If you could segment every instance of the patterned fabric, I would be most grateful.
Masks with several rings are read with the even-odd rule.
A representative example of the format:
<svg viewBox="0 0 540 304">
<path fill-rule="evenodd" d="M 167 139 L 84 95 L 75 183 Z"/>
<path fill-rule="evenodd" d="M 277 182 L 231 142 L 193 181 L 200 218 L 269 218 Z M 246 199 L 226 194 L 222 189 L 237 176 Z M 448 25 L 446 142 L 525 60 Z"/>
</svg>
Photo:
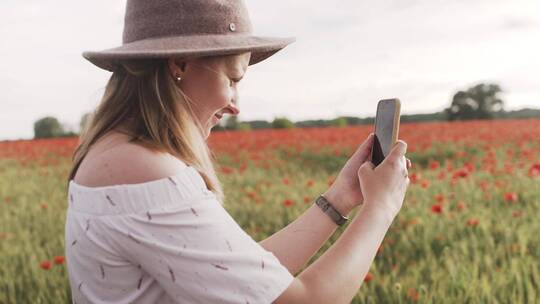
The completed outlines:
<svg viewBox="0 0 540 304">
<path fill-rule="evenodd" d="M 128 184 L 98 187 L 87 187 L 70 181 L 68 193 L 68 207 L 65 225 L 65 250 L 73 303 L 271 303 L 288 287 L 294 278 L 273 253 L 264 249 L 241 228 L 218 201 L 213 193 L 207 189 L 203 179 L 193 167 L 184 165 L 183 171 L 173 176 L 139 184 Z"/>
</svg>

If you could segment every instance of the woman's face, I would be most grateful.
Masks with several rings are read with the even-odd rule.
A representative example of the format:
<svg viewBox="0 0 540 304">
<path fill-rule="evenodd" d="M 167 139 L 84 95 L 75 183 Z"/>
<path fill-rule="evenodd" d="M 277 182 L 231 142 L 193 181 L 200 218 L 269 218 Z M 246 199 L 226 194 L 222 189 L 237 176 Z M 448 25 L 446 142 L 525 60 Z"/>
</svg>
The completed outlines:
<svg viewBox="0 0 540 304">
<path fill-rule="evenodd" d="M 177 84 L 183 92 L 190 100 L 194 111 L 205 131 L 205 138 L 209 136 L 211 129 L 221 120 L 216 116 L 221 116 L 225 113 L 233 115 L 239 115 L 238 102 L 239 98 L 237 85 L 246 72 L 250 58 L 251 52 L 238 55 L 232 55 L 216 57 L 210 57 L 194 59 L 185 62 L 179 61 L 175 61 L 172 57 L 169 61 L 169 67 L 174 78 L 180 76 L 181 80 Z"/>
</svg>

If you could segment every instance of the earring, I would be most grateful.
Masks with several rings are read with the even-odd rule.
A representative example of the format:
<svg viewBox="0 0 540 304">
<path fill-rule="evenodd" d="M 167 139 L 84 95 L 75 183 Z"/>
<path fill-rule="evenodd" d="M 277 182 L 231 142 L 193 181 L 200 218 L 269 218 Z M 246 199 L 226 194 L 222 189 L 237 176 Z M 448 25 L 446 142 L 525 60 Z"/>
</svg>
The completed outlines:
<svg viewBox="0 0 540 304">
<path fill-rule="evenodd" d="M 175 78 L 176 76 L 176 81 L 179 82 L 180 82 L 181 78 L 180 76 L 176 75 Z"/>
</svg>

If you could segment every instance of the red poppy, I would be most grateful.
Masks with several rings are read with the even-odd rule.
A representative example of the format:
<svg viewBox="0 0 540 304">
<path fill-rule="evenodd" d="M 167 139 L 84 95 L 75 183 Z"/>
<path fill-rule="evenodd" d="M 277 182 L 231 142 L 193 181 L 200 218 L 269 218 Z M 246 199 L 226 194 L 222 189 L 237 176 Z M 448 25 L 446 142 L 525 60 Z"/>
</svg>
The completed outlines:
<svg viewBox="0 0 540 304">
<path fill-rule="evenodd" d="M 513 168 L 514 170 L 513 164 L 509 163 L 505 163 L 504 166 L 504 172 L 508 174 L 512 174 L 513 172 Z"/>
<path fill-rule="evenodd" d="M 504 194 L 504 198 L 506 202 L 513 202 L 513 203 L 517 202 L 518 198 L 518 197 L 517 193 L 513 192 L 507 192 Z"/>
<path fill-rule="evenodd" d="M 489 182 L 485 180 L 481 180 L 483 181 L 480 181 L 480 186 L 484 192 L 485 191 L 487 190 L 489 186 Z"/>
<path fill-rule="evenodd" d="M 42 209 L 47 209 L 48 208 L 48 204 L 46 203 L 42 203 L 41 206 Z"/>
<path fill-rule="evenodd" d="M 50 269 L 52 265 L 50 261 L 46 260 L 47 261 L 44 261 L 40 263 L 40 267 L 45 270 L 49 270 Z"/>
<path fill-rule="evenodd" d="M 461 201 L 459 201 L 456 206 L 457 206 L 457 209 L 461 211 L 462 210 L 465 208 L 465 203 Z"/>
<path fill-rule="evenodd" d="M 514 210 L 516 211 L 513 211 L 512 216 L 515 217 L 520 217 L 522 215 L 522 211 L 518 210 Z"/>
<path fill-rule="evenodd" d="M 425 180 L 422 180 L 421 184 L 422 188 L 427 188 L 429 185 L 429 181 L 424 179 Z"/>
<path fill-rule="evenodd" d="M 469 170 L 466 168 L 461 168 L 454 172 L 452 177 L 455 178 L 464 178 L 468 176 L 469 174 Z"/>
<path fill-rule="evenodd" d="M 540 163 L 534 163 L 530 168 L 528 172 L 528 175 L 531 177 L 540 176 Z"/>
<path fill-rule="evenodd" d="M 468 162 L 464 164 L 462 169 L 463 169 L 470 173 L 471 172 L 475 171 L 475 166 L 472 162 Z"/>
<path fill-rule="evenodd" d="M 256 233 L 263 231 L 263 228 L 260 226 L 259 225 L 255 225 L 254 229 Z"/>
<path fill-rule="evenodd" d="M 433 206 L 432 204 L 431 210 L 433 213 L 437 213 L 438 214 L 442 213 L 443 209 L 443 208 L 442 204 L 434 204 Z"/>
<path fill-rule="evenodd" d="M 364 282 L 368 282 L 372 280 L 374 276 L 369 272 L 368 272 L 365 277 L 364 280 Z"/>
<path fill-rule="evenodd" d="M 306 185 L 307 187 L 311 187 L 316 183 L 312 180 L 308 180 L 307 184 Z"/>
<path fill-rule="evenodd" d="M 247 191 L 247 193 L 248 197 L 252 198 L 252 199 L 256 197 L 257 195 L 255 191 Z"/>
<path fill-rule="evenodd" d="M 422 176 L 418 173 L 415 172 L 409 175 L 409 176 L 411 183 L 415 184 L 421 177 Z"/>
<path fill-rule="evenodd" d="M 421 224 L 421 220 L 418 218 L 413 218 L 407 223 L 411 226 L 418 225 L 416 224 Z"/>
<path fill-rule="evenodd" d="M 476 218 L 471 218 L 467 221 L 467 225 L 472 226 L 477 226 L 479 224 L 479 220 Z"/>
<path fill-rule="evenodd" d="M 288 185 L 290 182 L 288 178 L 283 178 L 282 180 L 283 184 L 284 184 Z"/>
<path fill-rule="evenodd" d="M 419 294 L 414 288 L 410 287 L 407 292 L 407 295 L 411 300 L 416 301 L 418 300 L 419 296 Z"/>
<path fill-rule="evenodd" d="M 54 259 L 54 263 L 58 265 L 63 264 L 65 260 L 65 257 L 63 256 L 55 256 Z"/>
<path fill-rule="evenodd" d="M 294 203 L 294 201 L 290 199 L 286 199 L 283 201 L 283 205 L 287 207 L 289 207 L 293 205 Z"/>
<path fill-rule="evenodd" d="M 506 183 L 504 181 L 500 180 L 496 180 L 495 182 L 495 186 L 498 188 L 502 188 L 506 186 Z"/>
<path fill-rule="evenodd" d="M 328 178 L 328 183 L 327 183 L 330 187 L 335 181 L 336 177 L 332 176 Z"/>
<path fill-rule="evenodd" d="M 234 169 L 233 168 L 224 166 L 224 167 L 221 168 L 221 172 L 225 174 L 230 174 L 234 172 Z"/>
<path fill-rule="evenodd" d="M 431 161 L 429 165 L 431 169 L 435 169 L 439 168 L 440 164 L 438 161 Z"/>
<path fill-rule="evenodd" d="M 239 169 L 240 172 L 242 172 L 246 170 L 248 166 L 249 165 L 245 162 L 243 162 Z"/>
<path fill-rule="evenodd" d="M 434 197 L 438 203 L 443 203 L 445 200 L 445 198 L 443 194 L 438 194 Z"/>
<path fill-rule="evenodd" d="M 311 202 L 311 198 L 307 196 L 305 196 L 304 199 L 304 203 L 307 204 Z"/>
</svg>

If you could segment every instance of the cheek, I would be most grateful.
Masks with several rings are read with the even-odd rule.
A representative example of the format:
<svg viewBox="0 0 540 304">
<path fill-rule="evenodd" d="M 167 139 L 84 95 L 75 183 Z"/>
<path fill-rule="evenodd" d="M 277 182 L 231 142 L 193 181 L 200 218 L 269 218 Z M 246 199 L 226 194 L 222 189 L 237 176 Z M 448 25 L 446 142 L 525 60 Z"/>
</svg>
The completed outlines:
<svg viewBox="0 0 540 304">
<path fill-rule="evenodd" d="M 210 110 L 214 111 L 220 109 L 224 107 L 228 104 L 232 97 L 233 89 L 221 83 L 216 83 L 211 89 L 207 90 L 208 95 L 211 96 L 207 101 L 207 103 L 212 109 Z"/>
<path fill-rule="evenodd" d="M 207 111 L 215 111 L 222 108 L 227 105 L 232 98 L 233 94 L 233 90 L 222 83 L 205 79 L 198 79 L 200 80 L 185 83 L 182 87 L 184 93 L 190 97 L 192 101 L 198 104 Z"/>
</svg>

